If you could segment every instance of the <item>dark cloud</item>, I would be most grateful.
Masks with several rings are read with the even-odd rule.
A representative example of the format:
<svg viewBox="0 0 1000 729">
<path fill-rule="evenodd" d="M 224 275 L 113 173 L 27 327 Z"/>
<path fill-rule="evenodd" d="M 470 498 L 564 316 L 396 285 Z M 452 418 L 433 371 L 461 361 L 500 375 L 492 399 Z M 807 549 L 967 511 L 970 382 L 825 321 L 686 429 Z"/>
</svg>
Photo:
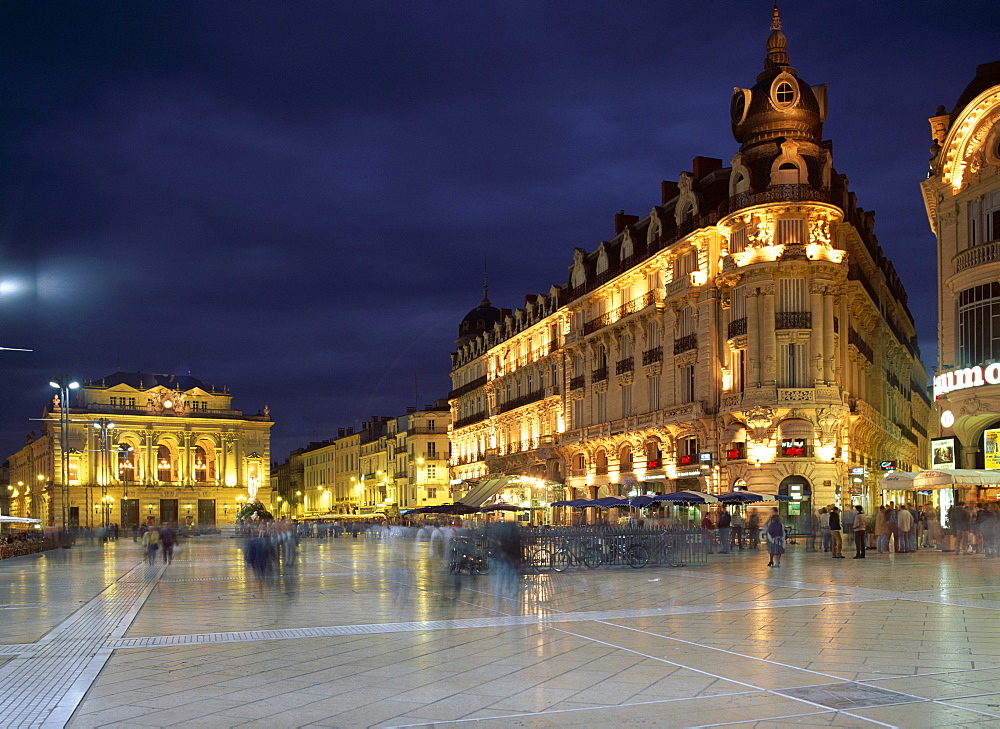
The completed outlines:
<svg viewBox="0 0 1000 729">
<path fill-rule="evenodd" d="M 393 414 L 446 393 L 448 357 L 459 320 L 479 301 L 485 261 L 494 303 L 511 307 L 565 279 L 573 246 L 592 248 L 611 235 L 615 210 L 644 214 L 659 201 L 659 180 L 676 178 L 696 154 L 730 159 L 736 148 L 727 125 L 730 89 L 752 84 L 762 62 L 771 6 L 726 0 L 667 5 L 644 2 L 264 2 L 26 2 L 0 4 L 0 278 L 24 281 L 24 291 L 0 298 L 0 344 L 34 348 L 33 354 L 0 353 L 0 451 L 13 452 L 49 395 L 47 382 L 56 371 L 94 378 L 121 368 L 193 374 L 232 388 L 238 406 L 254 413 L 268 403 L 275 415 L 274 455 L 375 414 Z M 879 238 L 909 290 L 926 363 L 934 364 L 934 250 L 917 185 L 927 172 L 928 118 L 938 104 L 951 105 L 980 63 L 993 60 L 997 11 L 985 3 L 952 4 L 943 14 L 938 3 L 800 3 L 784 10 L 793 64 L 807 82 L 830 84 L 829 137 L 834 140 L 836 166 L 850 177 L 863 207 L 877 209 Z"/>
</svg>

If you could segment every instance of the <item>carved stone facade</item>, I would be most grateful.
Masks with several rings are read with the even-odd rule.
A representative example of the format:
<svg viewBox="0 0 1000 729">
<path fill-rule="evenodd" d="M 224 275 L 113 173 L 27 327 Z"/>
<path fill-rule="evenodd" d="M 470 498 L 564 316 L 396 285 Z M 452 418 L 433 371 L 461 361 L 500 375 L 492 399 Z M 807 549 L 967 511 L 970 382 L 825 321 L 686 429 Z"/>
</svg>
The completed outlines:
<svg viewBox="0 0 1000 729">
<path fill-rule="evenodd" d="M 256 492 L 266 505 L 270 491 L 270 429 L 273 424 L 266 407 L 253 416 L 231 408 L 232 396 L 227 389 L 214 387 L 192 377 L 118 372 L 107 377 L 82 384 L 69 403 L 69 474 L 64 474 L 60 423 L 63 405 L 56 396 L 46 409 L 40 435 L 31 434 L 28 445 L 10 457 L 12 480 L 21 485 L 11 507 L 21 515 L 41 519 L 45 525 L 61 525 L 63 484 L 68 484 L 68 516 L 71 526 L 90 527 L 111 523 L 127 528 L 145 521 L 191 522 L 207 527 L 234 522 L 240 502 Z"/>
<path fill-rule="evenodd" d="M 989 367 L 1000 359 L 1000 272 L 1000 61 L 982 65 L 949 114 L 942 106 L 930 120 L 933 142 L 930 174 L 921 184 L 930 226 L 937 236 L 939 315 L 938 338 L 939 360 L 935 382 L 936 434 L 942 438 L 954 438 L 955 468 L 998 467 L 985 459 L 984 432 L 1000 428 L 1000 379 Z"/>
<path fill-rule="evenodd" d="M 809 87 L 789 65 L 783 33 L 776 26 L 769 40 L 766 66 L 751 89 L 736 89 L 732 107 L 733 132 L 741 146 L 728 169 L 717 159 L 695 157 L 691 171 L 662 184 L 662 202 L 644 218 L 618 213 L 615 236 L 592 252 L 575 249 L 567 283 L 502 316 L 475 337 L 462 337 L 452 358 L 453 476 L 464 479 L 515 472 L 548 480 L 565 499 L 692 489 L 723 493 L 737 487 L 802 494 L 805 508 L 851 503 L 850 468 L 864 469 L 869 480 L 853 487 L 859 504 L 873 498 L 879 462 L 916 470 L 927 464 L 930 402 L 904 290 L 873 234 L 873 215 L 858 207 L 844 177 L 833 171 L 831 145 L 822 140 L 826 87 Z"/>
</svg>

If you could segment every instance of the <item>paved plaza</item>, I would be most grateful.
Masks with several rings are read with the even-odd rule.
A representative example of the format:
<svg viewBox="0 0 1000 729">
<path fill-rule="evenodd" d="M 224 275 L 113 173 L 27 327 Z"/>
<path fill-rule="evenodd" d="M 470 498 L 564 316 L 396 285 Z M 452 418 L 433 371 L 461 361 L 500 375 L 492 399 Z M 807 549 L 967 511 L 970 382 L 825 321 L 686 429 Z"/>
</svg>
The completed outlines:
<svg viewBox="0 0 1000 729">
<path fill-rule="evenodd" d="M 769 569 L 759 550 L 712 556 L 706 567 L 609 568 L 522 577 L 512 586 L 495 575 L 451 577 L 424 544 L 404 540 L 338 539 L 304 541 L 298 562 L 260 581 L 245 570 L 238 539 L 187 539 L 173 565 L 143 565 L 139 546 L 127 539 L 106 546 L 86 545 L 0 562 L 0 601 L 4 629 L 0 654 L 0 720 L 4 727 L 237 727 L 410 727 L 448 725 L 487 727 L 614 726 L 1000 726 L 1000 561 L 936 552 L 839 560 L 792 545 L 780 569 Z"/>
</svg>

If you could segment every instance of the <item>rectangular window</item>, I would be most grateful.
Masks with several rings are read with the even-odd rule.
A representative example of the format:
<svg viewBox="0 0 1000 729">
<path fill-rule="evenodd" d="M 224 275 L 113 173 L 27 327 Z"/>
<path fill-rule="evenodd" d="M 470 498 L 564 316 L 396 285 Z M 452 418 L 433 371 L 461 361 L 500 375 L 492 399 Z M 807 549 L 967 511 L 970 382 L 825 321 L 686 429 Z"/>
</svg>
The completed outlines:
<svg viewBox="0 0 1000 729">
<path fill-rule="evenodd" d="M 807 244 L 806 227 L 806 223 L 805 219 L 780 219 L 777 221 L 776 238 L 775 242 L 779 245 L 800 244 Z"/>
<path fill-rule="evenodd" d="M 427 421 L 427 427 L 429 432 L 434 432 L 436 427 L 436 421 L 432 419 Z"/>
<path fill-rule="evenodd" d="M 571 403 L 571 409 L 572 429 L 579 429 L 583 427 L 583 400 L 577 400 Z"/>
<path fill-rule="evenodd" d="M 778 386 L 784 388 L 797 388 L 810 386 L 806 379 L 806 345 L 799 343 L 780 344 L 779 381 Z"/>
<path fill-rule="evenodd" d="M 426 488 L 427 496 L 430 499 L 436 499 L 437 497 L 437 489 L 435 488 Z"/>
<path fill-rule="evenodd" d="M 596 423 L 602 423 L 607 421 L 607 391 L 596 393 Z"/>
<path fill-rule="evenodd" d="M 654 321 L 647 322 L 646 332 L 649 348 L 650 350 L 660 346 L 661 341 L 660 338 L 660 330 L 658 324 Z"/>
<path fill-rule="evenodd" d="M 743 392 L 745 387 L 746 367 L 746 350 L 741 349 L 732 352 L 732 360 L 733 392 Z"/>
<path fill-rule="evenodd" d="M 658 376 L 651 376 L 647 378 L 647 388 L 648 410 L 650 412 L 655 411 L 660 409 L 660 382 Z"/>
<path fill-rule="evenodd" d="M 730 246 L 729 251 L 731 254 L 745 251 L 748 243 L 748 228 L 744 226 L 733 232 L 730 241 Z"/>
<path fill-rule="evenodd" d="M 802 312 L 809 311 L 806 282 L 805 278 L 788 278 L 779 280 L 779 291 L 778 312 Z"/>
<path fill-rule="evenodd" d="M 695 397 L 695 378 L 694 365 L 689 365 L 679 368 L 678 372 L 680 389 L 680 403 L 686 403 L 694 402 Z"/>
<path fill-rule="evenodd" d="M 117 397 L 110 397 L 109 402 L 112 407 L 116 407 L 117 405 Z"/>
<path fill-rule="evenodd" d="M 430 459 L 436 457 L 436 442 L 427 442 L 427 454 Z"/>
<path fill-rule="evenodd" d="M 680 312 L 678 316 L 678 337 L 683 337 L 694 333 L 694 320 L 693 311 L 690 306 L 685 306 Z"/>
<path fill-rule="evenodd" d="M 622 401 L 622 417 L 628 417 L 633 414 L 632 397 L 632 385 L 623 385 L 621 389 Z"/>
<path fill-rule="evenodd" d="M 427 480 L 435 480 L 437 477 L 437 468 L 436 464 L 428 464 L 426 468 Z"/>
<path fill-rule="evenodd" d="M 746 291 L 745 287 L 738 287 L 733 290 L 731 301 L 731 320 L 735 321 L 746 317 Z"/>
</svg>

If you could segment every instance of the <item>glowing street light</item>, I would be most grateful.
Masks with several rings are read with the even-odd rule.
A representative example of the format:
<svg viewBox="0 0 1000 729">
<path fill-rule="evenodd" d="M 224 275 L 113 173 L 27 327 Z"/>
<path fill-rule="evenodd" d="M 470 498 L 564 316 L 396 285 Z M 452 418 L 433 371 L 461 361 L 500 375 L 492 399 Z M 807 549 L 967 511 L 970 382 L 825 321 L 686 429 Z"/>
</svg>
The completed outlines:
<svg viewBox="0 0 1000 729">
<path fill-rule="evenodd" d="M 62 528 L 64 532 L 68 530 L 69 500 L 70 443 L 69 430 L 70 415 L 69 410 L 69 391 L 79 388 L 79 383 L 70 379 L 68 375 L 63 374 L 48 383 L 54 388 L 59 389 L 60 427 L 60 445 L 62 460 L 61 491 L 62 513 Z"/>
</svg>

